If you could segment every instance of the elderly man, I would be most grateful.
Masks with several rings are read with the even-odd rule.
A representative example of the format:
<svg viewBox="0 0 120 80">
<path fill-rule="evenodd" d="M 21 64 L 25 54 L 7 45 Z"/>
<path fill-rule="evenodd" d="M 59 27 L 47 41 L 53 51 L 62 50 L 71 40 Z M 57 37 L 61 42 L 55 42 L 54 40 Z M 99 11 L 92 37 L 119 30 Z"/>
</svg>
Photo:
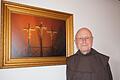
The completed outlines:
<svg viewBox="0 0 120 80">
<path fill-rule="evenodd" d="M 92 47 L 93 41 L 93 37 L 91 31 L 87 28 L 81 28 L 81 30 L 80 28 L 76 34 L 75 39 L 76 45 L 78 49 L 78 51 L 73 55 L 67 58 L 67 69 L 66 73 L 67 77 L 67 80 L 113 80 L 110 68 L 109 63 L 108 64 L 109 57 L 98 52 L 94 49 Z"/>
</svg>

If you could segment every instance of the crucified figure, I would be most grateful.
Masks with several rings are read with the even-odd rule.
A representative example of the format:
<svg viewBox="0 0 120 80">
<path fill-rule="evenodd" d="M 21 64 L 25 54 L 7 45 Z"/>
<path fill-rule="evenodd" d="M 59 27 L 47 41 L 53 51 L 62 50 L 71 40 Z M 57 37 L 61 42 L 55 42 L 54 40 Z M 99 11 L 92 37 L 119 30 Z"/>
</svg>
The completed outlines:
<svg viewBox="0 0 120 80">
<path fill-rule="evenodd" d="M 35 30 L 33 27 L 32 29 L 29 23 L 27 28 L 24 28 L 25 32 L 26 30 L 28 34 L 28 42 L 27 53 L 30 54 L 31 57 L 31 45 L 30 45 L 31 33 L 32 31 L 36 31 Z"/>
<path fill-rule="evenodd" d="M 50 28 L 52 29 L 46 32 L 50 34 L 51 44 L 52 50 L 53 52 L 53 38 L 54 34 L 57 34 L 57 31 L 55 29 L 54 31 L 52 27 Z"/>
<path fill-rule="evenodd" d="M 42 22 L 41 23 L 41 24 L 37 26 L 36 27 L 38 35 L 38 36 L 40 43 L 39 42 L 40 48 L 40 56 L 44 56 L 43 53 L 42 47 L 42 43 L 43 31 L 47 29 L 48 28 L 44 26 Z"/>
</svg>

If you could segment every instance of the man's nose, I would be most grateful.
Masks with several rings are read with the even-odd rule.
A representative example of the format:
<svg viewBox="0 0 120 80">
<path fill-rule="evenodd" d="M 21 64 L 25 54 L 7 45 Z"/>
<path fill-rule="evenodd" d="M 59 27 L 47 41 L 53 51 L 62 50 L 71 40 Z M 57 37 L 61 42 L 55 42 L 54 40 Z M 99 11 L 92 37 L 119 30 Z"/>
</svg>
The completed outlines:
<svg viewBox="0 0 120 80">
<path fill-rule="evenodd" d="M 85 44 L 86 44 L 86 38 L 82 38 L 82 43 Z"/>
</svg>

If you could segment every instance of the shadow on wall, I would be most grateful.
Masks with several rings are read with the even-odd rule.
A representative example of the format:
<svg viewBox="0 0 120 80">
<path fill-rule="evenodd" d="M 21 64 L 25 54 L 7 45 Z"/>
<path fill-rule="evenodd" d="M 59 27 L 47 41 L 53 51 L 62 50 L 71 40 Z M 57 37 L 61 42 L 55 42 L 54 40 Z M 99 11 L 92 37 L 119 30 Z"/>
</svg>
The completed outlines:
<svg viewBox="0 0 120 80">
<path fill-rule="evenodd" d="M 120 76 L 116 76 L 119 74 L 120 68 L 120 62 L 116 60 L 113 61 L 114 60 L 112 60 L 111 64 L 112 62 L 111 69 L 113 69 L 115 70 L 112 70 L 113 80 L 115 79 L 116 80 L 120 80 Z"/>
</svg>

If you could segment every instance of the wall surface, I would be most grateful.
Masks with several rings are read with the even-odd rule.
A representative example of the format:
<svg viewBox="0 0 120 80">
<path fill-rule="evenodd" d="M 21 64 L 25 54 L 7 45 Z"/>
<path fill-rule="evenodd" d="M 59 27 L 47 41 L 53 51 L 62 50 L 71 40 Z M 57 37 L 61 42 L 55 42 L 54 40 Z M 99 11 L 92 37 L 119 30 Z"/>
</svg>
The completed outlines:
<svg viewBox="0 0 120 80">
<path fill-rule="evenodd" d="M 117 0 L 7 0 L 10 1 L 25 4 L 38 7 L 50 9 L 60 11 L 74 14 L 74 35 L 78 29 L 82 26 L 86 26 L 92 30 L 94 35 L 94 41 L 93 48 L 94 48 L 100 52 L 109 56 L 110 56 L 110 61 L 111 69 L 113 74 L 114 80 L 120 80 L 120 41 L 120 18 L 120 2 Z M 38 67 L 24 68 L 6 69 L 0 69 L 0 80 L 66 80 L 66 65 L 57 65 L 59 66 L 54 66 Z M 76 48 L 75 46 L 75 51 L 73 52 L 76 52 Z"/>
</svg>

